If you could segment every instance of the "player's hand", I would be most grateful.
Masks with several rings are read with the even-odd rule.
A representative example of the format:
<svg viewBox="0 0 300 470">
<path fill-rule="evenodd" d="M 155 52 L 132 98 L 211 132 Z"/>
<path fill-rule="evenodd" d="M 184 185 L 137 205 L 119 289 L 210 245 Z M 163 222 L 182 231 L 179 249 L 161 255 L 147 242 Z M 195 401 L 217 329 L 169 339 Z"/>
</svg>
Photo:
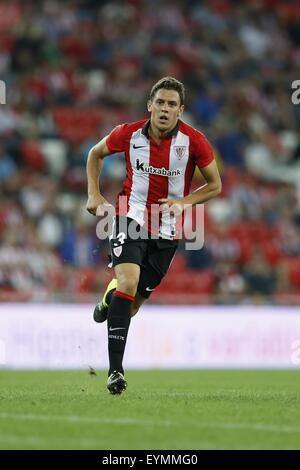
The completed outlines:
<svg viewBox="0 0 300 470">
<path fill-rule="evenodd" d="M 161 204 L 162 210 L 164 211 L 168 211 L 176 217 L 178 217 L 183 213 L 184 209 L 184 203 L 179 199 L 171 199 L 163 198 L 158 200 Z"/>
<path fill-rule="evenodd" d="M 88 212 L 95 216 L 102 216 L 110 209 L 108 208 L 112 208 L 111 204 L 109 204 L 103 196 L 99 194 L 95 195 L 90 195 L 88 198 L 87 205 L 86 203 L 86 208 Z"/>
</svg>

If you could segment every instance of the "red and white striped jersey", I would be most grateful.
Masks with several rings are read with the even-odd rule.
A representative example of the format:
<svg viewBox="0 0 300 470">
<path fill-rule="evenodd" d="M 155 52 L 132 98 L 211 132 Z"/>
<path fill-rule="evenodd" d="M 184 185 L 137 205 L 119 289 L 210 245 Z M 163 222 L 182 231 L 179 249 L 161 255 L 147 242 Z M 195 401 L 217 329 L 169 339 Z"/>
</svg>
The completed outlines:
<svg viewBox="0 0 300 470">
<path fill-rule="evenodd" d="M 122 124 L 113 129 L 109 135 L 106 142 L 108 148 L 111 153 L 125 152 L 127 176 L 123 184 L 123 189 L 117 196 L 116 215 L 125 215 L 135 220 L 150 232 L 158 232 L 161 237 L 172 239 L 175 235 L 175 219 L 168 213 L 160 213 L 158 227 L 154 227 L 153 216 L 158 210 L 159 204 L 158 200 L 162 198 L 178 199 L 188 195 L 196 164 L 200 169 L 211 163 L 214 158 L 211 146 L 203 134 L 179 119 L 173 131 L 158 144 L 149 136 L 150 121 L 145 119 L 137 122 Z"/>
</svg>

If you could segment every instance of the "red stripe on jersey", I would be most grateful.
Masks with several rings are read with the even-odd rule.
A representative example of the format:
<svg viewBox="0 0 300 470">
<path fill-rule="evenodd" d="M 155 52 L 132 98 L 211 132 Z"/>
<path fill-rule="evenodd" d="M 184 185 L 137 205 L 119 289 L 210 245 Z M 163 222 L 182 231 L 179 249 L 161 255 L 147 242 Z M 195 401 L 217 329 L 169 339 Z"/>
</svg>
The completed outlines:
<svg viewBox="0 0 300 470">
<path fill-rule="evenodd" d="M 189 160 L 185 169 L 184 182 L 184 191 L 183 196 L 189 195 L 191 183 L 194 173 L 195 169 L 195 164 L 194 160 L 190 159 Z M 181 238 L 181 235 L 184 224 L 184 220 L 185 216 L 184 211 L 181 216 L 177 218 L 176 225 L 176 230 L 178 239 L 179 238 Z"/>
<path fill-rule="evenodd" d="M 187 164 L 185 172 L 184 189 L 184 196 L 188 195 L 190 190 L 190 187 L 193 176 L 195 169 L 195 162 L 191 159 L 190 158 Z"/>
<path fill-rule="evenodd" d="M 122 191 L 118 195 L 116 203 L 116 214 L 126 216 L 129 210 L 129 200 L 132 189 L 132 179 L 133 173 L 132 166 L 130 160 L 130 141 L 127 141 L 124 149 L 126 162 L 126 173 L 127 177 L 123 185 Z M 123 197 L 120 202 L 120 196 Z"/>
<path fill-rule="evenodd" d="M 147 223 L 147 228 L 149 232 L 158 234 L 161 217 L 158 207 L 154 207 L 152 206 L 161 204 L 157 201 L 161 198 L 167 198 L 169 190 L 169 179 L 164 176 L 149 174 L 149 186 L 146 207 L 148 213 Z M 149 165 L 158 168 L 162 168 L 169 169 L 170 159 L 170 152 L 172 137 L 164 138 L 159 145 L 150 138 L 150 154 Z"/>
</svg>

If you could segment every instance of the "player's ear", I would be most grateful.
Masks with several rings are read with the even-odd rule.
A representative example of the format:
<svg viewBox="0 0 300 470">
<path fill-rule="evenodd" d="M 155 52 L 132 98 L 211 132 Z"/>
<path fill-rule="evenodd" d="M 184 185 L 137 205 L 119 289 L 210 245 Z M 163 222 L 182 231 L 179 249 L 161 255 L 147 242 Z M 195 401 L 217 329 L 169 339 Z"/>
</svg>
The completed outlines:
<svg viewBox="0 0 300 470">
<path fill-rule="evenodd" d="M 184 105 L 181 105 L 179 109 L 178 116 L 178 117 L 181 116 L 182 112 L 183 114 L 184 109 Z"/>
<path fill-rule="evenodd" d="M 152 101 L 150 100 L 148 100 L 147 104 L 147 108 L 150 113 L 152 110 Z"/>
</svg>

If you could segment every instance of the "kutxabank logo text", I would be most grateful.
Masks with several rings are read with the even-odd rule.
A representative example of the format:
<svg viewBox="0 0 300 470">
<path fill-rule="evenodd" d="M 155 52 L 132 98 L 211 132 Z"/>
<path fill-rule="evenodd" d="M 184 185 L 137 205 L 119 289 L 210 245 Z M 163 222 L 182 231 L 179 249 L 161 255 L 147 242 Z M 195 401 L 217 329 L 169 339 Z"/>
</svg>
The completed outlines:
<svg viewBox="0 0 300 470">
<path fill-rule="evenodd" d="M 170 170 L 163 167 L 164 168 L 159 168 L 151 166 L 146 165 L 144 162 L 140 162 L 140 160 L 136 158 L 136 170 L 140 171 L 144 173 L 148 173 L 154 175 L 170 177 L 179 176 L 181 175 L 181 170 L 179 169 Z"/>
</svg>

